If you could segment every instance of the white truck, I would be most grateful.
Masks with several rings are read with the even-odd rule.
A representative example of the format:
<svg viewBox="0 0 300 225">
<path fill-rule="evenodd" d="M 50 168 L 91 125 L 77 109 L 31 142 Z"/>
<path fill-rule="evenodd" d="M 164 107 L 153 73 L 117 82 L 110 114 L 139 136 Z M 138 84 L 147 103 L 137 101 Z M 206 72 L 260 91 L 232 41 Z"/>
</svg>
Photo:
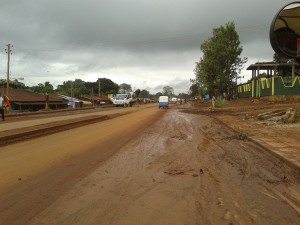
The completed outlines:
<svg viewBox="0 0 300 225">
<path fill-rule="evenodd" d="M 110 99 L 114 105 L 118 106 L 122 106 L 124 107 L 129 106 L 131 107 L 133 103 L 132 95 L 129 93 L 125 93 L 127 94 L 117 94 Z"/>
</svg>

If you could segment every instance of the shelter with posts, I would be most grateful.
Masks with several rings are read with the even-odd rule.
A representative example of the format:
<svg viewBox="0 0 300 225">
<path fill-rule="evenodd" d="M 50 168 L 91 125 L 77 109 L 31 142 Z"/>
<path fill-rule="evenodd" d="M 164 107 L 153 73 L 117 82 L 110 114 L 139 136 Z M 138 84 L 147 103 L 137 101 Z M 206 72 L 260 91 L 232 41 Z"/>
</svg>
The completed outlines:
<svg viewBox="0 0 300 225">
<path fill-rule="evenodd" d="M 46 95 L 44 95 L 32 92 L 22 89 L 17 89 L 9 88 L 9 95 L 8 97 L 11 105 L 10 108 L 11 111 L 19 112 L 44 110 L 47 104 L 48 108 L 49 109 L 63 109 L 67 108 L 67 103 L 65 100 L 54 94 Z M 6 91 L 6 88 L 0 88 L 2 95 L 5 95 Z"/>
<path fill-rule="evenodd" d="M 272 62 L 266 63 L 258 63 L 250 65 L 247 69 L 252 71 L 252 78 L 248 82 L 241 84 L 237 85 L 237 94 L 239 98 L 255 98 L 259 97 L 270 98 L 290 98 L 300 100 L 300 64 L 280 64 Z"/>
</svg>

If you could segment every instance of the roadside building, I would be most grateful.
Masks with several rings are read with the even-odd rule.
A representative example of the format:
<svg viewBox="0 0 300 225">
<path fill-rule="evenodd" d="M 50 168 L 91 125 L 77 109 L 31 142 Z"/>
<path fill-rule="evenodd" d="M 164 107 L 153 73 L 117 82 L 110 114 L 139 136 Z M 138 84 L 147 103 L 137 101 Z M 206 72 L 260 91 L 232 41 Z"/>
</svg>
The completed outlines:
<svg viewBox="0 0 300 225">
<path fill-rule="evenodd" d="M 46 106 L 47 103 L 48 105 L 48 109 L 63 109 L 67 108 L 67 102 L 60 97 L 58 95 L 54 94 L 45 95 L 39 94 L 22 89 L 14 89 L 10 88 L 9 91 L 9 98 L 11 105 L 9 110 L 12 111 L 16 112 L 33 111 L 45 110 Z M 2 93 L 6 93 L 6 88 L 0 88 L 1 92 Z"/>
<path fill-rule="evenodd" d="M 258 63 L 250 65 L 247 69 L 252 71 L 252 78 L 248 82 L 241 84 L 237 85 L 237 92 L 238 98 L 262 98 L 267 99 L 272 101 L 277 100 L 283 100 L 290 99 L 296 101 L 300 101 L 300 65 L 288 63 L 280 64 L 272 62 L 266 62 L 264 63 Z"/>
</svg>

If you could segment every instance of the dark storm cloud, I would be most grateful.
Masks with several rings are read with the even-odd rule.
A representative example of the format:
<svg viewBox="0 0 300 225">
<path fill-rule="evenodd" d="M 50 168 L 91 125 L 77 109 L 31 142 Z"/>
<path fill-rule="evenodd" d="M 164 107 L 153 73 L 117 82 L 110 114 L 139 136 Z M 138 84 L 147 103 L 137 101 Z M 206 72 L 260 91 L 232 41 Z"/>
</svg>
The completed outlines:
<svg viewBox="0 0 300 225">
<path fill-rule="evenodd" d="M 141 82 L 147 78 L 151 81 L 152 74 L 161 74 L 161 85 L 171 85 L 175 76 L 180 84 L 181 80 L 186 86 L 193 73 L 194 63 L 201 58 L 200 46 L 202 42 L 212 35 L 212 29 L 224 25 L 228 22 L 234 21 L 244 50 L 243 57 L 266 59 L 272 59 L 273 52 L 270 46 L 268 37 L 269 27 L 275 13 L 290 1 L 277 1 L 269 0 L 262 2 L 258 0 L 247 1 L 233 0 L 224 1 L 216 0 L 162 0 L 85 0 L 26 0 L 21 1 L 7 0 L 0 0 L 0 44 L 4 50 L 7 43 L 13 44 L 12 71 L 16 74 L 30 75 L 39 78 L 40 83 L 46 80 L 57 82 L 66 79 L 75 79 L 78 74 L 85 80 L 92 80 L 97 78 L 93 74 L 101 74 L 108 77 L 116 77 L 115 82 L 120 83 L 127 80 Z M 0 54 L 0 75 L 5 72 L 5 54 L 3 50 Z M 189 87 L 184 86 L 180 92 L 186 91 Z M 25 78 L 25 83 L 31 80 Z M 129 76 L 126 80 L 123 76 Z"/>
</svg>

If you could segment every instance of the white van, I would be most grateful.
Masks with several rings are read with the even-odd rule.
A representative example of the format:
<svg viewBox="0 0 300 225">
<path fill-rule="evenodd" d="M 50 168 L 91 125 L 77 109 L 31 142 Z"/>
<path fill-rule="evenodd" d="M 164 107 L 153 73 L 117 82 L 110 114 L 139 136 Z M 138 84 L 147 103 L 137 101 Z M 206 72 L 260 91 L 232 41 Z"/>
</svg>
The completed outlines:
<svg viewBox="0 0 300 225">
<path fill-rule="evenodd" d="M 173 97 L 171 100 L 171 103 L 176 104 L 177 104 L 177 98 Z"/>
<path fill-rule="evenodd" d="M 159 104 L 159 108 L 168 108 L 169 104 L 169 100 L 168 96 L 160 96 L 158 100 Z"/>
</svg>

